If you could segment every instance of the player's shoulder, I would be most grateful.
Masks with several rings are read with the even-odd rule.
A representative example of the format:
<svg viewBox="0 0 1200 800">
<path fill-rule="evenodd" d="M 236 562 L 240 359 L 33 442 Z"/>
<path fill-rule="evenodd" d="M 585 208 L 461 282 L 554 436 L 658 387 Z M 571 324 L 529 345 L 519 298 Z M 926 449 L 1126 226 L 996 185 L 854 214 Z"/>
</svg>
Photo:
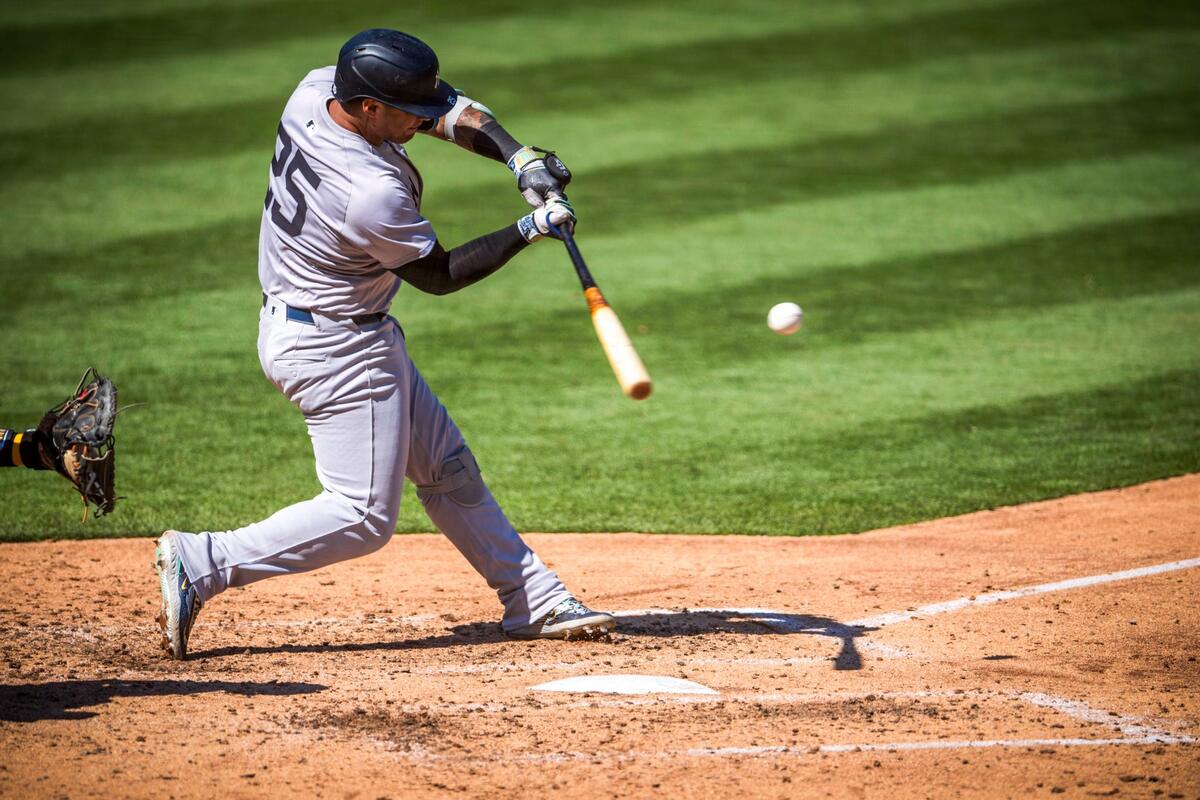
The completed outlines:
<svg viewBox="0 0 1200 800">
<path fill-rule="evenodd" d="M 297 88 L 310 88 L 319 89 L 332 95 L 332 86 L 336 70 L 335 66 L 328 66 L 314 69 L 307 73 L 299 83 Z"/>
<path fill-rule="evenodd" d="M 315 109 L 326 98 L 332 96 L 332 84 L 335 68 L 330 66 L 310 71 L 299 83 L 288 99 L 283 114 L 285 124 L 289 117 L 299 117 L 312 118 Z"/>
</svg>

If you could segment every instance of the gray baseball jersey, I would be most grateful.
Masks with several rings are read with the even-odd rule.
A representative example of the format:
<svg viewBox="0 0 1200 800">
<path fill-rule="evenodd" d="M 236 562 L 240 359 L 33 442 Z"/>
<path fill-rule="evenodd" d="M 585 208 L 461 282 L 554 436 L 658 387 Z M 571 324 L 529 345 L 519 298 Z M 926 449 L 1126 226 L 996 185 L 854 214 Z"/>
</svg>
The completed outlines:
<svg viewBox="0 0 1200 800">
<path fill-rule="evenodd" d="M 271 576 L 299 573 L 368 554 L 388 541 L 396 526 L 404 477 L 410 478 L 429 517 L 495 590 L 504 608 L 503 627 L 512 631 L 540 618 L 571 596 L 559 579 L 522 540 L 489 490 L 457 426 L 409 359 L 403 334 L 392 318 L 355 321 L 356 316 L 385 311 L 401 282 L 389 269 L 429 253 L 435 241 L 433 228 L 420 214 L 421 179 L 401 148 L 386 142 L 377 148 L 332 121 L 327 109 L 334 69 L 330 67 L 309 72 L 289 101 L 280 125 L 263 214 L 259 269 L 265 300 L 260 316 L 258 351 L 264 373 L 305 416 L 322 490 L 317 496 L 282 509 L 265 520 L 232 530 L 176 537 L 181 564 L 202 600 Z M 309 312 L 295 315 L 287 306 Z"/>
<path fill-rule="evenodd" d="M 377 147 L 333 122 L 327 110 L 335 68 L 331 66 L 311 71 L 301 82 L 285 107 L 278 131 L 275 155 L 271 163 L 260 237 L 259 276 L 264 292 L 291 306 L 338 317 L 386 311 L 401 281 L 388 270 L 428 254 L 437 240 L 431 224 L 420 214 L 421 177 L 401 147 L 387 141 Z"/>
</svg>

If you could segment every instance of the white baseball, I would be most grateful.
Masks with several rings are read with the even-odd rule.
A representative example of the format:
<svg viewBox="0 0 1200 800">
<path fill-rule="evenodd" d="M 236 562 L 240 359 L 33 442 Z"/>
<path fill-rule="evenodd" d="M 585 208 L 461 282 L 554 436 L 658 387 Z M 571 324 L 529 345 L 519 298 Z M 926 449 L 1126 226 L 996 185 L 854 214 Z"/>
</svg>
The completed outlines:
<svg viewBox="0 0 1200 800">
<path fill-rule="evenodd" d="M 767 316 L 767 322 L 770 329 L 779 335 L 791 335 L 799 330 L 803 322 L 803 311 L 798 305 L 792 302 L 783 302 L 775 305 L 771 308 Z"/>
</svg>

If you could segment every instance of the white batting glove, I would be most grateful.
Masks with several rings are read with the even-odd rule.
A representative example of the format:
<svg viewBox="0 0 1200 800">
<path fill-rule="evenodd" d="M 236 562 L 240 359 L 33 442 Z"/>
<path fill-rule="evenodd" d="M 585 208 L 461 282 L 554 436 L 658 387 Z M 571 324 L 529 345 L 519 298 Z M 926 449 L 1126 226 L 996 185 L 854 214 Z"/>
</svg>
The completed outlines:
<svg viewBox="0 0 1200 800">
<path fill-rule="evenodd" d="M 576 221 L 576 216 L 570 204 L 563 198 L 553 195 L 546 203 L 518 221 L 518 227 L 523 237 L 529 242 L 533 242 L 545 236 L 554 236 L 552 226 L 556 228 L 567 227 L 572 230 Z"/>
</svg>

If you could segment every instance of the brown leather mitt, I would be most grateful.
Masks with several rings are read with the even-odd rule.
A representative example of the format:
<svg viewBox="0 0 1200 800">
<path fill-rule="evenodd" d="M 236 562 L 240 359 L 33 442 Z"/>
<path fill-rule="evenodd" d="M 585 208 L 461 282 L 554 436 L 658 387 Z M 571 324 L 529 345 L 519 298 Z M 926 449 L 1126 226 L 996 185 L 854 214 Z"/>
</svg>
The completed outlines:
<svg viewBox="0 0 1200 800">
<path fill-rule="evenodd" d="M 47 412 L 37 427 L 43 460 L 47 467 L 52 467 L 72 483 L 84 501 L 84 521 L 88 516 L 89 504 L 94 507 L 96 517 L 113 511 L 117 498 L 114 489 L 115 444 L 112 432 L 117 412 L 117 390 L 114 384 L 90 367 L 84 374 L 74 394 Z"/>
</svg>

